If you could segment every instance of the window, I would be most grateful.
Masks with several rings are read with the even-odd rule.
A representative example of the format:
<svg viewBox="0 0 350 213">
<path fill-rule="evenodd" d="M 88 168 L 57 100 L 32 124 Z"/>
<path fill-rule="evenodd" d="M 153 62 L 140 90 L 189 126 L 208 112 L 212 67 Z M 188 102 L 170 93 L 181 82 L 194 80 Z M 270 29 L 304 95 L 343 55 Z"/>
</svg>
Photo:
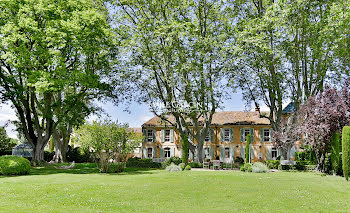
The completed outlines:
<svg viewBox="0 0 350 213">
<path fill-rule="evenodd" d="M 210 142 L 210 129 L 209 132 L 206 136 L 205 138 L 205 142 Z"/>
<path fill-rule="evenodd" d="M 164 135 L 165 133 L 165 142 L 170 142 L 170 130 L 165 130 Z"/>
<path fill-rule="evenodd" d="M 205 159 L 210 159 L 210 148 L 204 148 Z"/>
<path fill-rule="evenodd" d="M 230 158 L 230 149 L 229 148 L 225 148 L 224 153 L 224 158 Z"/>
<path fill-rule="evenodd" d="M 230 141 L 230 130 L 229 129 L 225 129 L 224 132 L 224 141 L 228 141 L 226 142 Z"/>
<path fill-rule="evenodd" d="M 147 156 L 148 158 L 152 158 L 153 156 L 153 148 L 148 148 L 147 151 Z"/>
<path fill-rule="evenodd" d="M 149 142 L 153 142 L 153 130 L 147 130 L 147 141 Z"/>
<path fill-rule="evenodd" d="M 171 157 L 170 154 L 170 148 L 165 148 L 164 151 L 164 157 L 166 158 L 170 158 Z"/>
<path fill-rule="evenodd" d="M 272 148 L 271 155 L 272 159 L 276 159 L 277 157 L 277 149 L 276 148 Z"/>
<path fill-rule="evenodd" d="M 269 142 L 270 140 L 270 130 L 268 129 L 264 129 L 263 132 L 263 141 L 265 142 Z"/>
<path fill-rule="evenodd" d="M 243 132 L 244 140 L 245 142 L 247 139 L 248 134 L 251 134 L 251 130 L 249 129 L 244 129 L 244 134 Z"/>
</svg>

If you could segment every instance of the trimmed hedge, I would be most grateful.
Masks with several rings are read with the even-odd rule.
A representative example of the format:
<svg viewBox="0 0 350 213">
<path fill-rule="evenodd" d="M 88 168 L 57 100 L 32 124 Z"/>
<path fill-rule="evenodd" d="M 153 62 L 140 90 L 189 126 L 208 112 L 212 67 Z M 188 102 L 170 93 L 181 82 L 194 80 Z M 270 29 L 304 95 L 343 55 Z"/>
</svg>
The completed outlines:
<svg viewBox="0 0 350 213">
<path fill-rule="evenodd" d="M 264 162 L 267 166 L 269 169 L 278 169 L 278 167 L 280 164 L 280 160 L 265 160 Z"/>
<path fill-rule="evenodd" d="M 203 164 L 201 163 L 195 162 L 191 162 L 187 164 L 192 168 L 202 168 L 203 166 Z"/>
<path fill-rule="evenodd" d="M 0 159 L 0 174 L 5 175 L 22 175 L 29 174 L 31 167 L 31 166 L 30 162 L 26 159 L 22 157 L 9 155 L 5 155 L 7 156 L 1 156 Z"/>
<path fill-rule="evenodd" d="M 342 161 L 343 173 L 346 180 L 348 181 L 350 170 L 350 126 L 344 126 L 342 132 Z"/>
<path fill-rule="evenodd" d="M 144 168 L 161 168 L 161 163 L 152 162 L 152 159 L 147 159 L 133 158 L 129 158 L 127 162 L 126 163 L 126 167 Z"/>
</svg>

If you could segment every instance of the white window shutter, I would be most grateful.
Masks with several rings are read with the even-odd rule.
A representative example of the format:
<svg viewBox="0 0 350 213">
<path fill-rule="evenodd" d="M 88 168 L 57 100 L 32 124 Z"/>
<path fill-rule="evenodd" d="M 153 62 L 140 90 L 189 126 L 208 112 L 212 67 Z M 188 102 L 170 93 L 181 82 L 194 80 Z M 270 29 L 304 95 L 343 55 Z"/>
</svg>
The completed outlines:
<svg viewBox="0 0 350 213">
<path fill-rule="evenodd" d="M 254 128 L 251 128 L 250 130 L 251 138 L 251 142 L 254 142 L 255 137 L 254 132 Z"/>
<path fill-rule="evenodd" d="M 165 141 L 165 130 L 161 130 L 161 142 L 164 143 Z"/>
<path fill-rule="evenodd" d="M 220 141 L 223 142 L 224 140 L 224 130 L 222 127 L 220 130 Z"/>
<path fill-rule="evenodd" d="M 230 142 L 233 142 L 234 140 L 234 129 L 232 128 L 230 128 Z"/>
<path fill-rule="evenodd" d="M 152 131 L 153 135 L 153 141 L 151 142 L 156 142 L 156 130 L 154 130 Z"/>
<path fill-rule="evenodd" d="M 260 128 L 260 141 L 263 142 L 264 142 L 264 128 Z"/>
<path fill-rule="evenodd" d="M 241 128 L 240 131 L 240 138 L 241 142 L 245 142 L 244 133 L 244 128 Z"/>
<path fill-rule="evenodd" d="M 172 142 L 173 144 L 174 140 L 174 131 L 172 128 L 170 131 L 170 142 Z"/>
</svg>

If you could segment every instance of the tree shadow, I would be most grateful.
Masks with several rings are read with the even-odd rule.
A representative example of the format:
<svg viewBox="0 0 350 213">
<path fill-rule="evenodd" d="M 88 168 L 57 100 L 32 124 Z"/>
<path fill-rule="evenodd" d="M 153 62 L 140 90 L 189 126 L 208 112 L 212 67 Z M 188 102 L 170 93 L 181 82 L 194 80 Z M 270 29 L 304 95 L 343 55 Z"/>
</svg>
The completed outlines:
<svg viewBox="0 0 350 213">
<path fill-rule="evenodd" d="M 133 175 L 152 174 L 156 173 L 156 171 L 160 169 L 146 168 L 125 168 L 123 172 L 119 173 L 100 173 L 98 169 L 94 163 L 79 163 L 75 164 L 75 167 L 71 169 L 61 169 L 58 167 L 63 166 L 71 165 L 68 163 L 60 163 L 62 164 L 58 164 L 48 165 L 44 167 L 33 167 L 28 175 L 32 176 L 41 175 L 64 174 L 95 174 L 116 175 Z M 0 175 L 0 178 L 9 177 L 19 177 L 17 176 L 4 176 Z"/>
</svg>

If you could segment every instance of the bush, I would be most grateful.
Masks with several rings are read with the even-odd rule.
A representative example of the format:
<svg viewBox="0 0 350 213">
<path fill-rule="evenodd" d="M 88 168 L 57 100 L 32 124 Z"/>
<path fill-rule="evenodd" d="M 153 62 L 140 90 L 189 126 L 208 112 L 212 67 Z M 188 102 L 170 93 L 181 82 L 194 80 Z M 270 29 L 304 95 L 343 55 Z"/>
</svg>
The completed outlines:
<svg viewBox="0 0 350 213">
<path fill-rule="evenodd" d="M 77 163 L 83 163 L 92 162 L 91 155 L 89 151 L 84 149 L 80 147 L 77 147 L 73 149 L 69 146 L 68 152 L 66 154 L 66 158 L 68 162 L 72 162 L 75 161 Z"/>
<path fill-rule="evenodd" d="M 170 163 L 172 164 L 168 166 L 164 169 L 167 171 L 172 172 L 182 171 L 183 170 L 179 167 L 181 166 L 175 165 L 174 163 Z"/>
<path fill-rule="evenodd" d="M 55 154 L 54 150 L 53 152 L 48 151 L 44 151 L 44 160 L 47 162 L 51 161 L 53 158 Z"/>
<path fill-rule="evenodd" d="M 300 170 L 306 170 L 306 166 L 309 165 L 313 164 L 309 161 L 303 161 L 297 160 L 299 161 L 296 161 L 295 169 Z"/>
<path fill-rule="evenodd" d="M 135 157 L 133 158 L 129 158 L 127 162 L 126 163 L 126 167 L 144 168 L 161 168 L 161 163 L 152 162 L 152 159 L 142 159 Z"/>
<path fill-rule="evenodd" d="M 185 170 L 191 170 L 191 166 L 189 165 L 188 164 L 185 168 Z"/>
<path fill-rule="evenodd" d="M 306 165 L 305 168 L 305 170 L 310 171 L 315 170 L 316 169 L 316 165 Z"/>
<path fill-rule="evenodd" d="M 164 162 L 160 163 L 162 164 L 162 168 L 166 168 L 168 166 L 172 164 L 170 163 L 175 163 L 173 164 L 178 165 L 181 163 L 182 163 L 182 159 L 178 157 L 169 157 L 171 158 L 167 158 Z"/>
<path fill-rule="evenodd" d="M 279 164 L 280 166 L 280 161 L 278 160 L 267 160 L 263 162 L 267 165 L 267 167 L 270 169 L 278 169 Z"/>
<path fill-rule="evenodd" d="M 240 157 L 236 157 L 234 161 L 234 162 L 238 162 L 240 164 L 244 164 L 244 159 Z"/>
<path fill-rule="evenodd" d="M 191 168 L 202 168 L 203 166 L 203 164 L 201 163 L 195 162 L 191 162 L 187 165 L 190 165 Z"/>
<path fill-rule="evenodd" d="M 292 165 L 279 165 L 278 168 L 278 170 L 296 170 L 296 167 Z"/>
<path fill-rule="evenodd" d="M 184 170 L 186 165 L 184 164 L 186 163 L 180 163 L 179 165 L 182 170 Z"/>
<path fill-rule="evenodd" d="M 244 164 L 240 169 L 241 171 L 248 172 L 252 172 L 252 164 L 248 163 Z"/>
<path fill-rule="evenodd" d="M 125 163 L 121 162 L 117 162 L 119 163 L 114 163 L 110 165 L 109 170 L 108 174 L 109 173 L 118 173 L 123 172 L 125 167 Z"/>
<path fill-rule="evenodd" d="M 340 140 L 340 136 L 339 132 L 335 132 L 332 137 L 331 152 L 331 158 L 332 172 L 333 174 L 337 174 L 338 170 L 340 163 L 339 165 L 340 158 L 340 154 L 339 154 L 341 150 Z"/>
<path fill-rule="evenodd" d="M 295 160 L 298 161 L 309 161 L 313 164 L 316 164 L 316 155 L 315 153 L 310 146 L 304 146 L 301 148 L 305 150 L 301 152 L 296 152 L 295 155 Z"/>
<path fill-rule="evenodd" d="M 350 126 L 345 126 L 343 127 L 342 136 L 342 161 L 343 173 L 346 180 L 348 180 L 350 171 Z"/>
<path fill-rule="evenodd" d="M 257 173 L 267 173 L 269 170 L 267 166 L 263 163 L 259 162 L 257 162 L 253 164 L 252 167 L 252 172 Z"/>
<path fill-rule="evenodd" d="M 22 157 L 16 156 L 7 155 L 5 156 L 1 156 L 0 159 L 0 174 L 5 175 L 22 175 L 29 174 L 31 167 L 30 162 L 26 159 Z"/>
</svg>

